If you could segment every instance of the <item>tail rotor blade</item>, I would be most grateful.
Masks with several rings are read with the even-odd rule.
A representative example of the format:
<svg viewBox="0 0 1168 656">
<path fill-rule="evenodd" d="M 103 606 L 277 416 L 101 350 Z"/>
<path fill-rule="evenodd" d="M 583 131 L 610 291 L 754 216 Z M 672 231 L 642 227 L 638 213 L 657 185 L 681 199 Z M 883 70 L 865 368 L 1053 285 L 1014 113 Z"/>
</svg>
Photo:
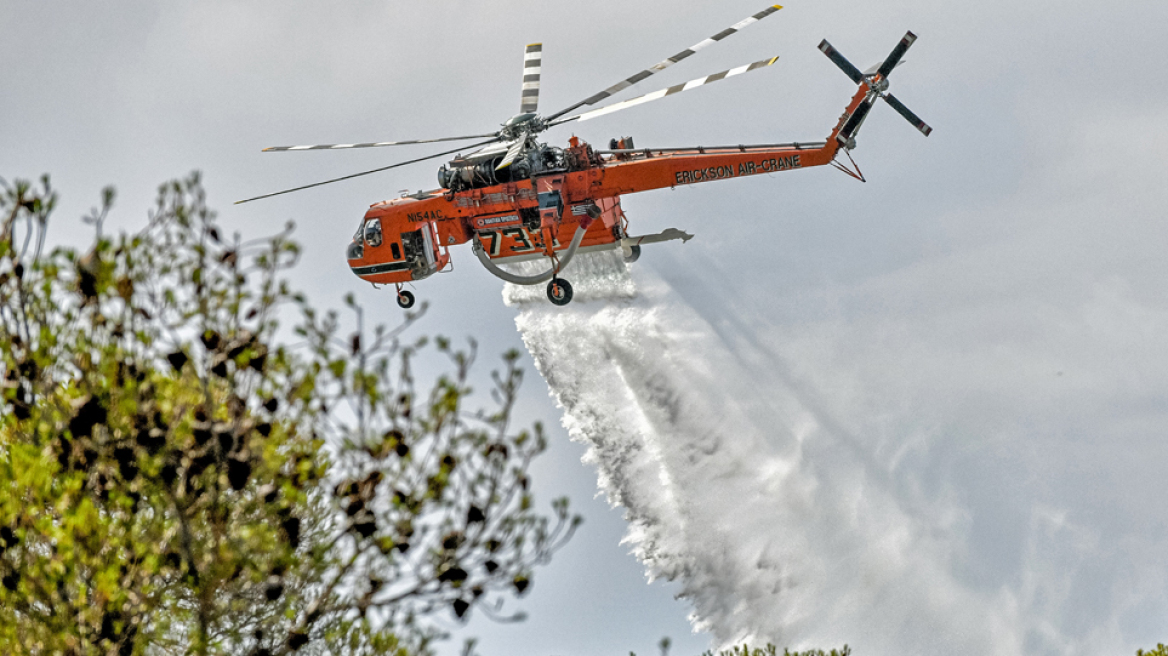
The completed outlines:
<svg viewBox="0 0 1168 656">
<path fill-rule="evenodd" d="M 616 84 L 609 88 L 571 106 L 557 112 L 546 118 L 550 122 L 581 107 L 593 105 L 665 69 L 694 54 L 698 51 L 732 35 L 748 26 L 761 20 L 781 9 L 782 5 L 773 5 L 704 40 Z"/>
<path fill-rule="evenodd" d="M 902 103 L 891 94 L 887 94 L 883 97 L 888 103 L 895 110 L 918 129 L 918 130 L 927 137 L 933 129 L 918 117 Z"/>
<path fill-rule="evenodd" d="M 535 113 L 538 108 L 542 62 L 542 44 L 537 43 L 526 46 L 524 60 L 524 69 L 520 113 Z"/>
<path fill-rule="evenodd" d="M 849 77 L 857 84 L 860 84 L 864 78 L 862 73 L 841 54 L 825 39 L 819 44 L 819 49 Z"/>
<path fill-rule="evenodd" d="M 870 97 L 858 105 L 856 109 L 840 131 L 840 136 L 845 142 L 855 134 L 871 109 L 875 99 Z"/>
<path fill-rule="evenodd" d="M 918 37 L 910 31 L 908 31 L 877 71 L 882 77 L 886 78 L 896 66 L 909 48 Z"/>
</svg>

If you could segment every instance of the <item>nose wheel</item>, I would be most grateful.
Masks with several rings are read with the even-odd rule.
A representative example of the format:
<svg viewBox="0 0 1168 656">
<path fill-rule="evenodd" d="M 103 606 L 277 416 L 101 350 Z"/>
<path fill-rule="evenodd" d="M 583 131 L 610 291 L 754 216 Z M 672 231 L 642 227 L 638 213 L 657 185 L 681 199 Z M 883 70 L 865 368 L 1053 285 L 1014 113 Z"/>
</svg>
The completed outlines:
<svg viewBox="0 0 1168 656">
<path fill-rule="evenodd" d="M 552 303 L 558 306 L 562 306 L 566 305 L 572 300 L 573 294 L 572 286 L 566 280 L 554 278 L 547 284 L 547 296 Z"/>
<path fill-rule="evenodd" d="M 397 293 L 397 304 L 404 309 L 408 309 L 414 306 L 415 302 L 415 296 L 409 291 L 399 289 Z"/>
</svg>

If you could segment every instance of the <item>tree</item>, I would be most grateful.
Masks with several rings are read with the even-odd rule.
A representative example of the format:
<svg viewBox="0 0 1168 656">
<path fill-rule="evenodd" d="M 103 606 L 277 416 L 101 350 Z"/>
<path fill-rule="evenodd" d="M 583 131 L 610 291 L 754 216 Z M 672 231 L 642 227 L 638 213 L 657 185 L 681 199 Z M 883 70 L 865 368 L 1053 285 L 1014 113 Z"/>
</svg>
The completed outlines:
<svg viewBox="0 0 1168 656">
<path fill-rule="evenodd" d="M 425 618 L 438 612 L 495 614 L 502 597 L 523 594 L 531 585 L 532 571 L 570 538 L 579 521 L 561 498 L 547 517 L 534 511 L 527 466 L 547 445 L 541 428 L 514 430 L 511 414 L 522 376 L 512 352 L 495 375 L 492 410 L 467 411 L 474 346 L 463 352 L 438 338 L 434 349 L 449 359 L 450 372 L 422 390 L 412 364 L 428 343 L 403 339 L 413 315 L 399 328 L 364 330 L 362 310 L 349 298 L 359 330 L 343 341 L 337 314 L 317 312 L 281 278 L 299 253 L 286 232 L 253 242 L 222 236 L 196 176 L 163 185 L 146 226 L 139 233 L 104 237 L 102 229 L 115 197 L 111 188 L 86 219 L 97 230 L 93 246 L 85 254 L 61 247 L 45 254 L 45 233 L 57 198 L 46 176 L 39 184 L 0 182 L 0 587 L 0 650 L 5 653 L 160 654 L 425 653 L 439 634 Z M 298 307 L 297 347 L 282 342 L 278 317 Z"/>
<path fill-rule="evenodd" d="M 778 649 L 774 644 L 768 643 L 764 648 L 757 647 L 753 648 L 746 644 L 740 646 L 735 644 L 729 649 L 719 650 L 716 656 L 778 656 Z M 829 652 L 813 649 L 800 652 L 793 652 L 788 649 L 783 648 L 782 656 L 852 656 L 849 646 L 845 644 L 840 650 L 833 649 Z M 708 650 L 702 656 L 714 656 L 714 652 Z M 663 645 L 663 656 L 667 650 Z"/>
</svg>

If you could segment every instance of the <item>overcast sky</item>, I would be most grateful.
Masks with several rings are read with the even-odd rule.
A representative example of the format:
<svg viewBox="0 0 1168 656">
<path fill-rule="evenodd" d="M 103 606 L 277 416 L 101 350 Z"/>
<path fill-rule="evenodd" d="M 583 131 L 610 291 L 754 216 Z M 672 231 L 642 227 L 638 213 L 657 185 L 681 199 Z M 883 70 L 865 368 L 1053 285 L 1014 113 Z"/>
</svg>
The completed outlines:
<svg viewBox="0 0 1168 656">
<path fill-rule="evenodd" d="M 862 532 L 831 532 L 822 515 L 775 514 L 787 530 L 855 546 L 904 529 L 925 541 L 906 541 L 889 559 L 919 557 L 945 584 L 931 589 L 921 580 L 866 598 L 844 580 L 807 581 L 786 603 L 824 609 L 821 622 L 757 620 L 755 630 L 829 647 L 849 640 L 859 653 L 889 653 L 898 646 L 983 645 L 982 641 L 928 642 L 928 614 L 899 596 L 915 590 L 1002 607 L 992 634 L 999 653 L 1121 653 L 1165 639 L 1168 622 L 1168 442 L 1168 316 L 1165 163 L 1168 104 L 1165 3 L 967 2 L 799 2 L 637 87 L 642 93 L 778 54 L 777 66 L 547 135 L 560 146 L 574 131 L 592 144 L 631 134 L 642 147 L 823 139 L 855 89 L 815 47 L 825 37 L 862 69 L 881 60 L 908 28 L 921 37 L 891 79 L 894 93 L 936 129 L 926 140 L 885 106 L 871 112 L 855 154 L 866 185 L 825 168 L 643 194 L 623 201 L 635 233 L 684 228 L 698 238 L 647 249 L 632 278 L 694 332 L 674 348 L 709 347 L 706 353 L 672 353 L 698 361 L 722 351 L 791 424 L 775 427 L 775 435 L 821 435 L 807 452 L 809 481 L 841 486 L 849 473 L 873 484 L 860 491 L 874 519 Z M 323 306 L 352 291 L 386 323 L 400 316 L 389 293 L 371 289 L 346 270 L 343 250 L 368 204 L 434 185 L 437 161 L 235 208 L 231 201 L 426 154 L 426 149 L 260 154 L 269 145 L 411 139 L 490 131 L 518 110 L 523 45 L 544 42 L 542 111 L 571 104 L 765 7 L 765 3 L 644 0 L 445 2 L 54 2 L 3 0 L 0 4 L 0 176 L 32 178 L 50 172 L 62 196 L 51 235 L 56 242 L 83 244 L 90 235 L 79 219 L 109 183 L 120 191 L 110 229 L 141 226 L 159 183 L 198 168 L 222 224 L 249 237 L 272 233 L 292 218 L 306 251 L 295 281 Z M 525 625 L 498 627 L 475 621 L 486 653 L 652 653 L 660 636 L 672 636 L 676 653 L 698 653 L 714 634 L 689 635 L 691 611 L 715 617 L 713 597 L 672 598 L 694 580 L 645 585 L 645 569 L 629 553 L 622 513 L 596 497 L 597 471 L 559 425 L 560 411 L 532 370 L 522 411 L 550 425 L 554 447 L 537 474 L 543 499 L 566 492 L 589 518 L 580 535 L 536 580 Z M 523 345 L 498 281 L 481 270 L 466 247 L 454 252 L 456 271 L 419 284 L 414 292 L 432 307 L 418 331 L 479 339 L 484 356 Z M 834 595 L 864 600 L 847 612 L 824 605 Z M 864 617 L 900 624 L 901 630 L 874 628 Z M 601 315 L 604 304 L 571 308 Z"/>
</svg>

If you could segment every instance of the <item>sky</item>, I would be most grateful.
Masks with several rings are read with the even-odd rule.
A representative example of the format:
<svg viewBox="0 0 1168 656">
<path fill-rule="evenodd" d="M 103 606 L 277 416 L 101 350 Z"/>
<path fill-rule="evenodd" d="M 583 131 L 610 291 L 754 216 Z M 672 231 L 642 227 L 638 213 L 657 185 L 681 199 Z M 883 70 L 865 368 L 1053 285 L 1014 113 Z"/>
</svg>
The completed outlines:
<svg viewBox="0 0 1168 656">
<path fill-rule="evenodd" d="M 1165 150 L 1168 140 L 1164 3 L 801 1 L 640 85 L 624 98 L 778 54 L 776 66 L 546 135 L 561 146 L 573 133 L 597 145 L 630 134 L 641 147 L 821 140 L 855 89 L 815 47 L 825 37 L 861 69 L 881 60 L 908 28 L 920 37 L 891 78 L 893 92 L 936 130 L 925 139 L 885 106 L 874 108 L 853 153 L 869 182 L 861 184 L 825 167 L 654 192 L 623 199 L 635 233 L 681 227 L 697 238 L 654 246 L 629 271 L 637 297 L 576 302 L 557 317 L 547 305 L 503 303 L 502 284 L 477 266 L 468 248 L 454 251 L 456 271 L 419 283 L 414 292 L 431 306 L 418 331 L 479 340 L 484 371 L 505 348 L 532 348 L 523 414 L 550 426 L 553 446 L 535 476 L 542 499 L 568 493 L 587 520 L 579 535 L 535 580 L 522 625 L 471 622 L 484 654 L 652 653 L 663 635 L 684 655 L 742 636 L 829 647 L 849 642 L 859 655 L 946 648 L 987 653 L 1129 653 L 1165 640 L 1168 622 L 1168 490 L 1164 487 L 1168 386 Z M 345 269 L 343 250 L 368 204 L 435 185 L 437 161 L 238 207 L 232 201 L 426 154 L 425 146 L 341 152 L 259 153 L 267 145 L 412 139 L 491 131 L 518 110 L 523 45 L 544 42 L 541 108 L 546 112 L 570 105 L 766 7 L 764 3 L 643 0 L 447 2 L 60 2 L 0 1 L 0 177 L 51 175 L 62 196 L 50 238 L 80 246 L 90 237 L 80 218 L 112 183 L 120 196 L 106 230 L 141 226 L 159 184 L 198 168 L 223 225 L 248 237 L 273 233 L 291 218 L 306 249 L 294 281 L 321 305 L 334 306 L 350 291 L 387 324 L 401 317 L 390 295 L 362 283 Z M 587 417 L 630 417 L 614 434 L 652 447 L 641 460 L 614 457 Z M 654 417 L 649 382 L 661 380 L 696 413 L 681 424 Z M 716 451 L 686 459 L 681 445 L 700 449 L 710 406 L 727 408 Z M 574 385 L 605 393 L 619 373 L 621 397 L 595 394 L 573 407 L 562 394 Z M 614 352 L 642 365 L 614 371 L 591 360 Z M 560 352 L 568 334 L 578 334 L 592 350 Z M 732 568 L 751 560 L 768 565 L 752 577 Z M 542 373 L 577 372 L 550 388 Z"/>
</svg>

